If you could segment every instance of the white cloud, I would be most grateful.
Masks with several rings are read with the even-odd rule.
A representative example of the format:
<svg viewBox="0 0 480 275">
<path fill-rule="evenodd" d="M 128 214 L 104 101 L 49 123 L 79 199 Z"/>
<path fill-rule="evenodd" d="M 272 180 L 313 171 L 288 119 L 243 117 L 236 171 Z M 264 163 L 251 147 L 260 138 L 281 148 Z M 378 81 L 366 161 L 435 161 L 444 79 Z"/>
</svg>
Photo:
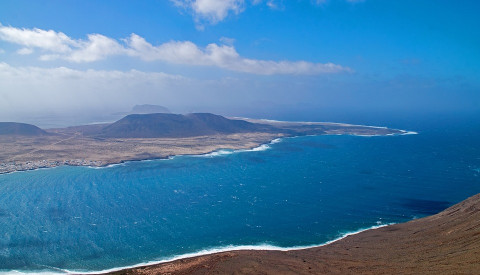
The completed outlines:
<svg viewBox="0 0 480 275">
<path fill-rule="evenodd" d="M 71 46 L 75 46 L 77 42 L 74 41 L 67 36 L 61 32 L 56 32 L 52 30 L 47 31 L 36 28 L 32 29 L 22 29 L 4 26 L 0 24 L 0 39 L 9 42 L 17 44 L 22 45 L 29 48 L 37 48 L 54 52 L 64 53 L 71 51 Z"/>
<path fill-rule="evenodd" d="M 111 38 L 98 34 L 89 34 L 87 40 L 74 40 L 63 33 L 50 30 L 48 31 L 36 28 L 32 29 L 17 28 L 4 26 L 0 24 L 0 39 L 12 43 L 26 47 L 17 51 L 18 54 L 26 55 L 33 53 L 33 48 L 39 49 L 44 53 L 40 60 L 64 59 L 75 62 L 90 62 L 100 60 L 112 55 L 117 55 L 126 54 L 128 50 L 123 47 L 119 42 Z"/>
<path fill-rule="evenodd" d="M 221 37 L 219 40 L 224 44 L 229 45 L 233 45 L 235 41 L 235 39 L 233 38 L 225 37 Z"/>
<path fill-rule="evenodd" d="M 30 48 L 21 48 L 23 49 L 19 49 L 17 52 L 18 54 L 23 55 L 29 55 L 33 53 L 33 50 Z"/>
<path fill-rule="evenodd" d="M 248 5 L 256 6 L 260 4 L 264 4 L 269 8 L 275 10 L 284 10 L 284 0 L 204 0 L 170 0 L 173 4 L 183 10 L 184 10 L 193 15 L 198 30 L 203 30 L 205 23 L 214 24 L 224 20 L 229 14 L 238 14 L 244 11 Z M 305 1 L 309 1 L 314 5 L 323 5 L 333 0 L 303 0 Z M 358 3 L 366 1 L 364 0 L 336 0 L 339 1 L 345 1 L 349 3 Z"/>
<path fill-rule="evenodd" d="M 137 57 L 145 61 L 161 61 L 176 64 L 180 64 L 192 66 L 212 66 L 232 71 L 264 75 L 283 74 L 313 74 L 336 73 L 350 71 L 349 68 L 331 63 L 315 63 L 304 61 L 278 61 L 249 59 L 241 56 L 229 42 L 221 45 L 213 43 L 202 48 L 190 41 L 171 41 L 155 46 L 146 41 L 143 37 L 133 34 L 127 39 L 118 40 L 98 34 L 91 34 L 87 36 L 87 40 L 75 40 L 60 32 L 56 32 L 52 30 L 46 31 L 38 29 L 33 30 L 2 26 L 0 24 L 0 39 L 26 47 L 18 51 L 19 54 L 30 54 L 35 47 L 42 51 L 40 59 L 44 61 L 61 59 L 77 63 L 98 61 L 113 56 L 122 56 Z"/>
<path fill-rule="evenodd" d="M 350 69 L 342 66 L 331 63 L 315 63 L 303 61 L 292 62 L 290 61 L 273 61 L 250 59 L 241 57 L 233 46 L 225 45 L 210 44 L 203 50 L 193 43 L 188 41 L 184 42 L 174 41 L 166 43 L 155 47 L 138 35 L 132 34 L 127 43 L 132 50 L 130 54 L 138 56 L 142 59 L 148 61 L 160 60 L 172 63 L 194 65 L 213 66 L 233 71 L 265 75 L 284 74 L 311 74 L 336 73 L 350 71 Z"/>
<path fill-rule="evenodd" d="M 267 6 L 273 9 L 279 8 L 278 7 L 277 3 L 274 2 L 276 1 L 270 1 L 272 0 L 268 1 L 267 2 Z"/>
<path fill-rule="evenodd" d="M 197 0 L 192 3 L 192 7 L 196 14 L 206 18 L 212 22 L 222 21 L 227 16 L 229 12 L 233 12 L 237 14 L 241 11 L 244 1 L 242 0 Z"/>
<path fill-rule="evenodd" d="M 169 0 L 177 6 L 190 11 L 193 13 L 197 22 L 204 20 L 208 21 L 210 23 L 214 24 L 225 19 L 228 14 L 232 13 L 237 14 L 243 11 L 244 5 L 244 0 Z"/>
<path fill-rule="evenodd" d="M 90 34 L 87 41 L 79 41 L 79 47 L 71 52 L 66 59 L 74 62 L 90 62 L 100 60 L 113 55 L 119 55 L 128 54 L 129 50 L 125 48 L 121 45 L 115 40 L 111 38 L 98 34 Z"/>
</svg>

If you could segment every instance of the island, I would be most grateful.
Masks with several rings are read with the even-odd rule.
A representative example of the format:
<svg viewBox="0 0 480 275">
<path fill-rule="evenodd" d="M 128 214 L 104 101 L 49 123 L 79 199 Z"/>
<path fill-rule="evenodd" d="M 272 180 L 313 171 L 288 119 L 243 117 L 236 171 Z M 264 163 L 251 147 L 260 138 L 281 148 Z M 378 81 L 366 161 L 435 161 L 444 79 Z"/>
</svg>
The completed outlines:
<svg viewBox="0 0 480 275">
<path fill-rule="evenodd" d="M 169 156 L 206 154 L 221 149 L 249 149 L 254 148 L 278 138 L 309 135 L 347 135 L 378 136 L 408 134 L 406 131 L 381 127 L 322 122 L 287 122 L 257 119 L 239 118 L 229 118 L 209 113 L 178 114 L 164 113 L 152 113 L 148 114 L 130 114 L 113 123 L 84 125 L 52 129 L 41 129 L 33 125 L 9 122 L 0 122 L 0 174 L 12 172 L 55 167 L 64 165 L 101 167 L 131 161 L 168 158 Z"/>
</svg>

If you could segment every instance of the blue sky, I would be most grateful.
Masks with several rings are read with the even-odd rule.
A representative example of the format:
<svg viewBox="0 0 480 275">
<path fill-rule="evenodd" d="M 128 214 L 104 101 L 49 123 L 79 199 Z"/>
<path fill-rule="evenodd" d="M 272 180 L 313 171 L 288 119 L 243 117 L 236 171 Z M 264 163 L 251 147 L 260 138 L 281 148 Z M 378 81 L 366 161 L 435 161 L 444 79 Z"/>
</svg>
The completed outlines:
<svg viewBox="0 0 480 275">
<path fill-rule="evenodd" d="M 314 113 L 320 109 L 325 113 L 348 113 L 353 116 L 358 113 L 415 112 L 474 112 L 480 110 L 480 21 L 478 14 L 480 3 L 476 1 L 297 0 L 293 1 L 257 0 L 85 1 L 47 1 L 1 0 L 0 8 L 0 121 L 20 115 L 45 113 L 112 112 L 128 109 L 135 104 L 147 103 L 163 105 L 177 112 L 208 111 L 231 115 L 245 115 L 275 118 L 297 113 Z"/>
</svg>

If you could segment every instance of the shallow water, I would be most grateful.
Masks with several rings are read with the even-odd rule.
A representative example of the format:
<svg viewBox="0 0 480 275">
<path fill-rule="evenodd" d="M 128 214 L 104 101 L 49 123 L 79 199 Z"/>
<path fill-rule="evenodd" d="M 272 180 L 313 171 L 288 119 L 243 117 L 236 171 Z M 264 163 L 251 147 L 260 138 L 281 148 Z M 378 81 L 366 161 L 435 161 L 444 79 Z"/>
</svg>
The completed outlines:
<svg viewBox="0 0 480 275">
<path fill-rule="evenodd" d="M 421 132 L 417 135 L 378 137 L 331 136 L 287 138 L 258 150 L 234 152 L 228 151 L 201 156 L 180 156 L 165 160 L 133 162 L 102 169 L 82 167 L 64 167 L 0 175 L 0 270 L 47 271 L 75 270 L 80 271 L 95 271 L 169 258 L 210 248 L 246 245 L 264 245 L 280 247 L 308 246 L 325 243 L 352 231 L 384 224 L 401 222 L 435 213 L 480 191 L 480 154 L 478 133 L 468 129 L 464 131 L 435 131 L 412 129 Z"/>
</svg>

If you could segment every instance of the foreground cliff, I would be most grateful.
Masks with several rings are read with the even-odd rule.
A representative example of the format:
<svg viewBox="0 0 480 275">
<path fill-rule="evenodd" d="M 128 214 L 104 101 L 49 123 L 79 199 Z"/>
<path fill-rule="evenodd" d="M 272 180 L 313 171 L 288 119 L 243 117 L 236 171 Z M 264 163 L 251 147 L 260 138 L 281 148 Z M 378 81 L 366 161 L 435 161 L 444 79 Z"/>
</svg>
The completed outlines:
<svg viewBox="0 0 480 275">
<path fill-rule="evenodd" d="M 274 274 L 479 274 L 480 270 L 480 193 L 464 201 L 449 208 L 438 214 L 406 223 L 389 226 L 367 231 L 351 236 L 325 246 L 301 250 L 287 251 L 233 251 L 197 257 L 151 266 L 116 272 L 112 274 Z"/>
</svg>

